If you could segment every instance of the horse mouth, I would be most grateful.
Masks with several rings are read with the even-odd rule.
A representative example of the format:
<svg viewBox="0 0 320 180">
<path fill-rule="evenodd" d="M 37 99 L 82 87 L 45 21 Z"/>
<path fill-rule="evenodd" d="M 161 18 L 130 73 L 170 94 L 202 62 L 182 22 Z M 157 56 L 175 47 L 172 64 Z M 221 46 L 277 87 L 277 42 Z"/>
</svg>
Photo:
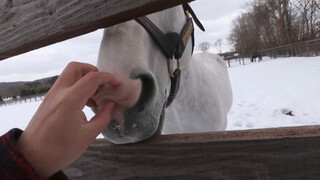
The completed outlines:
<svg viewBox="0 0 320 180">
<path fill-rule="evenodd" d="M 157 94 L 157 86 L 156 81 L 153 75 L 149 72 L 141 68 L 136 68 L 138 69 L 133 70 L 129 78 L 132 80 L 141 80 L 141 85 L 140 94 L 136 102 L 133 106 L 129 107 L 120 107 L 114 111 L 110 124 L 108 126 L 102 133 L 105 138 L 113 143 L 118 144 L 124 144 L 138 142 L 146 139 L 154 135 L 157 131 L 161 131 L 160 121 L 160 117 L 162 112 L 162 108 L 160 108 L 160 113 L 156 111 L 159 109 L 156 102 Z"/>
</svg>

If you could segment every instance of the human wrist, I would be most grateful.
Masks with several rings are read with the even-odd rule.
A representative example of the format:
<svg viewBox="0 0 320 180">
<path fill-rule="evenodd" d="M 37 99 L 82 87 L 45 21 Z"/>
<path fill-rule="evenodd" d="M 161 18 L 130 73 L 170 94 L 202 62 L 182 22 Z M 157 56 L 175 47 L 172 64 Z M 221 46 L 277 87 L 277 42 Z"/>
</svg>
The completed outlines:
<svg viewBox="0 0 320 180">
<path fill-rule="evenodd" d="M 55 172 L 52 167 L 54 165 L 51 163 L 46 163 L 46 158 L 45 156 L 46 154 L 40 150 L 40 149 L 33 145 L 32 140 L 29 140 L 29 139 L 26 132 L 23 132 L 19 139 L 17 144 L 23 154 L 30 164 L 37 172 L 43 176 L 48 178 L 50 176 L 55 173 Z"/>
</svg>

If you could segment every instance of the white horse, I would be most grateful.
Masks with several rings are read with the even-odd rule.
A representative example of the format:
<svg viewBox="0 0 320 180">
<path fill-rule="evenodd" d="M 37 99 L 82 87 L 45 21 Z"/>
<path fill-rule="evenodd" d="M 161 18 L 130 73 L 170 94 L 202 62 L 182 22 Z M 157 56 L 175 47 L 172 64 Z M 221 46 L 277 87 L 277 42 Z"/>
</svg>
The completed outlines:
<svg viewBox="0 0 320 180">
<path fill-rule="evenodd" d="M 227 114 L 231 107 L 232 101 L 232 93 L 227 70 L 224 60 L 220 57 L 216 55 L 208 53 L 197 53 L 192 56 L 193 47 L 191 38 L 186 40 L 186 47 L 180 61 L 181 77 L 180 88 L 175 99 L 171 105 L 165 109 L 170 89 L 172 85 L 166 57 L 148 31 L 140 24 L 136 20 L 126 22 L 105 29 L 103 38 L 101 44 L 97 66 L 101 71 L 110 72 L 118 76 L 122 81 L 121 85 L 114 88 L 107 86 L 103 87 L 93 98 L 99 108 L 108 101 L 116 102 L 117 105 L 112 116 L 112 121 L 109 126 L 102 134 L 110 141 L 117 144 L 132 143 L 147 139 L 162 129 L 162 134 L 175 133 L 192 133 L 225 130 L 227 125 Z M 182 6 L 179 6 L 146 16 L 165 34 L 172 32 L 180 33 L 187 21 L 187 17 Z M 174 70 L 178 63 L 173 63 Z"/>
</svg>

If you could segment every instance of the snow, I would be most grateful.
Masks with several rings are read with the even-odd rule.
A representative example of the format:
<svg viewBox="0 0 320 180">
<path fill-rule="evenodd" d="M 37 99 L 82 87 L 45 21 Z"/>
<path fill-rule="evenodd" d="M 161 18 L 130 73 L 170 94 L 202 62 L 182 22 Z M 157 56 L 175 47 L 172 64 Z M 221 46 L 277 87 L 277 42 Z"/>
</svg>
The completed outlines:
<svg viewBox="0 0 320 180">
<path fill-rule="evenodd" d="M 229 69 L 229 75 L 233 90 L 234 100 L 232 108 L 228 115 L 229 120 L 227 128 L 229 130 L 251 129 L 277 127 L 311 125 L 320 124 L 320 57 L 303 57 L 272 59 L 264 57 L 264 61 L 250 64 L 248 59 L 245 66 L 238 65 L 238 62 L 234 62 Z M 291 111 L 293 116 L 285 115 Z"/>
<path fill-rule="evenodd" d="M 240 65 L 235 60 L 228 69 L 234 96 L 233 106 L 228 115 L 229 120 L 227 130 L 233 130 L 252 129 L 276 127 L 292 126 L 313 125 L 320 124 L 320 57 L 300 57 L 271 59 L 265 56 L 262 62 L 256 63 L 251 63 L 246 59 L 246 65 Z M 0 107 L 0 136 L 11 129 L 16 127 L 24 130 L 41 102 L 37 101 L 33 102 Z M 94 115 L 89 108 L 85 108 L 84 111 L 89 119 Z"/>
<path fill-rule="evenodd" d="M 37 109 L 40 105 L 42 101 L 38 101 L 32 100 L 31 102 L 12 105 L 4 106 L 0 106 L 0 135 L 4 134 L 10 130 L 10 129 L 15 128 L 25 129 L 35 113 Z M 87 107 L 85 107 L 83 111 L 84 111 L 88 119 L 90 119 L 94 115 L 92 111 Z"/>
<path fill-rule="evenodd" d="M 18 104 L 14 105 L 4 106 L 0 106 L 0 131 L 0 135 L 1 135 L 13 128 L 17 128 L 24 129 L 26 128 L 33 115 L 36 111 L 41 102 L 39 100 L 38 102 L 34 102 Z"/>
</svg>

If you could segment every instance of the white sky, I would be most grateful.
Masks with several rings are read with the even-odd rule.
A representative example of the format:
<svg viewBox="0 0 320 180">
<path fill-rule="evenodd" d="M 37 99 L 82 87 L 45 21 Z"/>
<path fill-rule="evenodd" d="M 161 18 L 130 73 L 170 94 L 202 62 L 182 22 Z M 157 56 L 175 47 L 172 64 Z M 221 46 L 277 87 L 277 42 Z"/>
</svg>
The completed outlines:
<svg viewBox="0 0 320 180">
<path fill-rule="evenodd" d="M 90 63 L 95 65 L 97 58 L 100 42 L 102 35 L 102 30 L 99 30 L 92 33 L 43 48 L 8 59 L 0 62 L 0 82 L 20 81 L 33 80 L 55 75 L 59 74 L 70 61 L 77 61 Z M 244 0 L 198 0 L 190 4 L 206 29 L 206 33 L 196 29 L 196 46 L 201 42 L 208 41 L 212 43 L 221 38 L 225 44 L 227 44 L 227 38 L 230 32 L 232 20 L 238 15 L 240 14 L 242 4 L 244 3 Z M 228 50 L 228 45 L 225 46 L 224 50 Z M 215 47 L 211 51 L 216 52 Z"/>
</svg>

